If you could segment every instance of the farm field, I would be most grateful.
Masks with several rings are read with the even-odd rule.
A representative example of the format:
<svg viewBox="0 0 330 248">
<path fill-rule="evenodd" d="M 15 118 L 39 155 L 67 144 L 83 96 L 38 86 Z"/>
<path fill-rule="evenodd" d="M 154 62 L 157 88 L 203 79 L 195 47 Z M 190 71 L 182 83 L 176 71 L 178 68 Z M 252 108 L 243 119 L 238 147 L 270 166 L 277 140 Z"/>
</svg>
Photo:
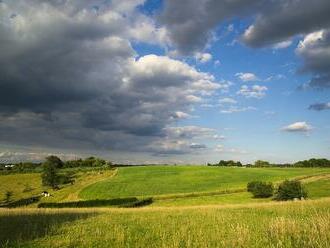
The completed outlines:
<svg viewBox="0 0 330 248">
<path fill-rule="evenodd" d="M 161 195 L 166 195 L 196 192 L 204 192 L 240 189 L 245 189 L 248 182 L 256 180 L 269 181 L 275 182 L 291 178 L 330 173 L 330 169 L 310 168 L 226 168 L 199 166 L 150 166 L 148 167 L 129 167 L 119 168 L 116 177 L 93 184 L 83 189 L 79 195 L 82 199 L 103 199 L 123 197 L 141 197 Z"/>
<path fill-rule="evenodd" d="M 0 195 L 3 196 L 7 190 L 12 192 L 12 199 L 15 200 L 28 197 L 35 195 L 39 195 L 43 190 L 49 191 L 53 196 L 49 198 L 43 198 L 42 201 L 51 201 L 55 202 L 62 201 L 75 200 L 79 200 L 78 195 L 81 189 L 100 180 L 108 179 L 112 177 L 116 172 L 115 170 L 95 171 L 91 170 L 91 171 L 76 172 L 76 177 L 75 184 L 70 186 L 62 187 L 61 190 L 55 191 L 47 187 L 42 186 L 40 173 L 26 173 L 18 174 L 0 175 Z"/>
<path fill-rule="evenodd" d="M 77 173 L 75 185 L 63 186 L 60 190 L 51 191 L 52 197 L 41 199 L 41 203 L 56 203 L 60 205 L 73 202 L 89 202 L 100 201 L 96 207 L 92 205 L 87 208 L 67 208 L 37 209 L 38 203 L 25 207 L 10 209 L 0 208 L 0 247 L 330 247 L 330 169 L 308 168 L 229 168 L 198 166 L 159 166 L 145 167 L 139 166 L 100 171 L 81 171 Z M 275 183 L 291 178 L 297 178 L 302 182 L 309 193 L 309 200 L 294 202 L 277 202 L 270 198 L 256 199 L 246 189 L 247 182 L 254 180 L 271 181 Z M 1 193 L 13 188 L 13 200 L 37 194 L 45 189 L 41 184 L 39 172 L 29 174 L 0 175 Z M 102 202 L 117 201 L 133 198 L 142 199 L 146 197 L 153 197 L 153 202 L 149 205 L 139 208 L 118 208 L 119 205 L 102 205 Z"/>
<path fill-rule="evenodd" d="M 330 178 L 325 178 L 327 179 L 321 179 L 316 181 L 310 182 L 305 184 L 311 199 L 314 199 L 322 197 L 326 197 L 330 196 Z"/>
</svg>

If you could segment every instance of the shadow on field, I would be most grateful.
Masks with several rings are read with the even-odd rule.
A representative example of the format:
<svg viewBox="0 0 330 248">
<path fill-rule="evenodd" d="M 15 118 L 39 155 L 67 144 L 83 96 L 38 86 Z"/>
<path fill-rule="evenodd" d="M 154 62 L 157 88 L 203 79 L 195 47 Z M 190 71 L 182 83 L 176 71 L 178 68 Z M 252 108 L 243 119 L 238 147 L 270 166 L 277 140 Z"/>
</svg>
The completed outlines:
<svg viewBox="0 0 330 248">
<path fill-rule="evenodd" d="M 96 213 L 52 213 L 44 214 L 46 213 L 30 214 L 20 213 L 18 214 L 0 215 L 0 247 L 11 247 L 20 246 L 22 241 L 31 241 L 34 239 L 42 237 L 50 233 L 55 231 L 62 224 L 74 221 L 80 219 L 85 219 L 96 215 Z"/>
<path fill-rule="evenodd" d="M 104 207 L 110 206 L 121 207 L 128 207 L 126 208 L 135 207 L 140 207 L 148 205 L 152 203 L 153 202 L 152 198 L 143 199 L 139 200 L 139 199 L 135 197 L 131 197 L 129 198 L 119 198 L 113 199 L 97 200 L 99 199 L 94 200 L 80 201 L 70 202 L 48 203 L 42 203 L 38 204 L 39 209 L 40 208 L 73 208 Z"/>
<path fill-rule="evenodd" d="M 20 199 L 15 201 L 13 201 L 6 203 L 2 203 L 0 204 L 0 208 L 13 208 L 18 207 L 27 206 L 31 204 L 36 203 L 39 201 L 40 201 L 41 196 L 32 196 L 32 197 Z"/>
</svg>

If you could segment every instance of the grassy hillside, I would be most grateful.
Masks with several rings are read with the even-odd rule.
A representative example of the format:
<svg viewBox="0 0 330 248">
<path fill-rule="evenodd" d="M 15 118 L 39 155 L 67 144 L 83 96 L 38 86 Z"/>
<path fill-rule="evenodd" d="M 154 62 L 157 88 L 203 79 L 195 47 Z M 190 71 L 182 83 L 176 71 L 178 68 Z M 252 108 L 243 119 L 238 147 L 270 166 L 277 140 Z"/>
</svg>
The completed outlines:
<svg viewBox="0 0 330 248">
<path fill-rule="evenodd" d="M 0 209 L 0 247 L 148 247 L 294 247 L 330 247 L 330 198 L 316 199 L 330 195 L 330 169 L 302 168 L 289 169 L 271 168 L 220 168 L 200 166 L 157 166 L 153 167 L 132 167 L 115 170 L 78 172 L 75 184 L 65 186 L 57 191 L 52 191 L 53 197 L 42 198 L 40 202 L 53 202 L 62 207 L 63 202 L 71 203 L 80 201 L 83 197 L 90 204 L 90 208 L 52 209 L 21 208 L 13 209 Z M 252 180 L 280 181 L 284 179 L 298 177 L 305 185 L 312 200 L 293 202 L 275 202 L 270 199 L 253 199 L 251 194 L 245 191 L 246 183 Z M 42 189 L 39 173 L 0 176 L 0 191 L 13 190 L 15 200 L 39 193 Z M 154 196 L 155 202 L 147 207 L 130 209 L 116 208 L 100 208 L 106 205 L 117 206 L 110 201 L 124 201 L 132 197 L 150 196 Z M 221 193 L 227 190 L 238 189 L 236 193 Z M 99 208 L 93 208 L 95 200 Z M 36 207 L 35 203 L 29 207 Z"/>
<path fill-rule="evenodd" d="M 123 209 L 105 209 L 37 210 L 0 210 L 0 242 L 6 247 L 27 247 L 149 247 L 298 247 L 330 247 L 330 198 L 321 200 L 277 203 L 264 203 L 240 205 L 198 207 Z"/>
<path fill-rule="evenodd" d="M 52 197 L 46 198 L 41 198 L 40 202 L 69 202 L 74 204 L 64 205 L 56 205 L 52 207 L 85 206 L 118 206 L 122 204 L 135 202 L 145 196 L 152 196 L 154 201 L 151 207 L 160 206 L 191 206 L 221 204 L 257 203 L 271 201 L 271 199 L 258 199 L 252 198 L 251 194 L 245 191 L 246 183 L 252 180 L 260 180 L 279 181 L 287 178 L 298 177 L 302 178 L 307 177 L 303 181 L 308 189 L 310 198 L 315 199 L 321 197 L 330 196 L 329 169 L 303 169 L 255 168 L 251 169 L 237 168 L 220 168 L 196 166 L 158 166 L 154 167 L 137 167 L 121 168 L 117 171 L 85 171 L 76 173 L 76 181 L 74 185 L 64 185 L 58 192 L 41 186 L 40 173 L 4 175 L 0 176 L 0 201 L 8 190 L 13 192 L 12 200 L 16 200 L 37 195 L 45 189 L 51 192 Z M 81 200 L 88 200 L 80 205 L 75 203 Z M 95 202 L 96 198 L 104 201 Z M 38 204 L 33 204 L 29 207 L 34 207 Z"/>
<path fill-rule="evenodd" d="M 78 195 L 81 189 L 89 185 L 101 180 L 108 179 L 112 177 L 116 171 L 114 170 L 106 170 L 102 171 L 94 170 L 89 171 L 81 171 L 76 173 L 74 185 L 62 185 L 60 190 L 55 191 L 47 187 L 42 186 L 40 173 L 18 174 L 0 175 L 0 201 L 3 200 L 6 191 L 10 191 L 13 193 L 12 200 L 18 200 L 18 199 L 30 197 L 34 195 L 39 195 L 44 190 L 49 191 L 52 195 L 52 197 L 46 198 L 42 198 L 42 202 L 52 202 L 65 201 L 80 200 Z"/>
<path fill-rule="evenodd" d="M 230 189 L 240 189 L 245 188 L 247 183 L 253 180 L 274 181 L 278 181 L 299 176 L 310 175 L 322 173 L 330 173 L 330 169 L 308 168 L 223 168 L 200 166 L 150 166 L 148 167 L 133 167 L 119 168 L 116 177 L 93 184 L 83 189 L 80 193 L 80 197 L 84 199 L 103 199 L 123 197 L 135 197 L 196 192 L 216 191 Z"/>
<path fill-rule="evenodd" d="M 41 178 L 39 173 L 28 173 L 26 174 L 18 174 L 0 175 L 0 201 L 2 197 L 3 198 L 6 191 L 11 191 L 13 194 L 12 199 L 16 200 L 22 198 L 32 196 L 30 195 L 40 194 L 43 188 L 41 184 Z"/>
</svg>

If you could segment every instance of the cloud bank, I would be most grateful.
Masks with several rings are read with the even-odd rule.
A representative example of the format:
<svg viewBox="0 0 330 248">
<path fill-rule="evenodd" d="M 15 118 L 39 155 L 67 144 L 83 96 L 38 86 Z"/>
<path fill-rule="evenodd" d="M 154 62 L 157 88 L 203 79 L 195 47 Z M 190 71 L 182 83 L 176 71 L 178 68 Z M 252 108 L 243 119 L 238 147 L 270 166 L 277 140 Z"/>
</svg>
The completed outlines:
<svg viewBox="0 0 330 248">
<path fill-rule="evenodd" d="M 0 1 L 0 65 L 0 138 L 3 144 L 12 144 L 26 146 L 42 146 L 65 149 L 92 149 L 136 151 L 155 151 L 149 147 L 170 135 L 168 129 L 177 119 L 189 117 L 191 106 L 201 101 L 202 97 L 222 87 L 211 74 L 198 71 L 187 63 L 164 56 L 150 55 L 138 57 L 130 42 L 143 42 L 156 43 L 161 45 L 166 43 L 166 30 L 156 26 L 154 21 L 135 10 L 143 1 L 112 1 L 108 3 L 97 1 L 92 5 L 87 1 Z M 185 151 L 197 148 L 189 142 Z M 171 143 L 181 147 L 180 139 Z M 211 58 L 203 56 L 202 62 Z"/>
</svg>

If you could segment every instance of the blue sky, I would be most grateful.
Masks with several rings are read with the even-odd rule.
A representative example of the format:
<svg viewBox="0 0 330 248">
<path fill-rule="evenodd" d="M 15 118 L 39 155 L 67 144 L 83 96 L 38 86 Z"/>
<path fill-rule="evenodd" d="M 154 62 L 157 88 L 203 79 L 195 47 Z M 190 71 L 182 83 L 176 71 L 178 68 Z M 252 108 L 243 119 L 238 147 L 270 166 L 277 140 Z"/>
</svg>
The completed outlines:
<svg viewBox="0 0 330 248">
<path fill-rule="evenodd" d="M 54 153 L 66 158 L 95 155 L 124 163 L 203 163 L 229 159 L 251 162 L 261 159 L 277 162 L 289 162 L 316 157 L 330 157 L 329 49 L 330 45 L 328 17 L 322 13 L 330 7 L 327 1 L 317 0 L 311 8 L 307 0 L 271 3 L 267 5 L 267 1 L 238 1 L 233 7 L 226 1 L 190 1 L 189 5 L 171 0 L 157 1 L 149 0 L 76 2 L 57 4 L 48 3 L 41 7 L 33 0 L 28 6 L 4 0 L 0 2 L 0 30 L 9 40 L 0 43 L 0 50 L 6 51 L 0 58 L 5 64 L 4 69 L 0 70 L 2 92 L 0 136 L 0 157 L 3 161 L 18 160 L 39 160 L 47 154 Z M 302 21 L 311 17 L 302 25 L 295 24 Z M 27 78 L 21 79 L 18 74 L 24 74 Z"/>
<path fill-rule="evenodd" d="M 292 44 L 282 49 L 270 47 L 258 49 L 250 48 L 238 41 L 240 35 L 251 24 L 251 20 L 232 19 L 216 26 L 214 30 L 215 41 L 211 42 L 204 52 L 212 54 L 212 59 L 202 64 L 195 59 L 187 58 L 188 63 L 202 71 L 207 71 L 218 79 L 232 82 L 229 92 L 214 95 L 206 100 L 215 104 L 221 99 L 229 97 L 236 100 L 239 107 L 254 106 L 256 110 L 237 113 L 222 114 L 220 110 L 228 108 L 228 104 L 224 106 L 206 107 L 197 106 L 194 112 L 197 117 L 183 121 L 177 125 L 196 125 L 205 126 L 216 129 L 226 137 L 220 144 L 231 147 L 238 150 L 246 151 L 246 154 L 233 155 L 227 156 L 245 160 L 264 159 L 282 162 L 314 157 L 329 157 L 330 141 L 329 111 L 317 112 L 309 110 L 308 106 L 316 102 L 325 102 L 329 100 L 329 92 L 325 90 L 302 90 L 298 87 L 307 82 L 311 76 L 299 72 L 302 62 L 297 56 L 295 51 L 300 40 L 299 38 L 292 38 Z M 266 86 L 268 90 L 262 99 L 246 98 L 236 94 L 242 85 L 253 85 L 255 84 Z M 314 128 L 307 133 L 287 133 L 280 130 L 283 126 L 303 120 Z M 151 52 L 161 55 L 165 53 L 163 49 L 152 46 L 137 46 L 136 51 L 142 50 L 140 56 Z M 244 82 L 235 75 L 241 73 L 252 73 L 260 79 Z M 143 6 L 148 12 L 159 8 L 160 1 L 149 1 Z M 209 146 L 217 145 L 218 141 L 210 141 Z M 221 61 L 218 65 L 216 61 Z M 222 157 L 218 154 L 214 156 Z"/>
</svg>

